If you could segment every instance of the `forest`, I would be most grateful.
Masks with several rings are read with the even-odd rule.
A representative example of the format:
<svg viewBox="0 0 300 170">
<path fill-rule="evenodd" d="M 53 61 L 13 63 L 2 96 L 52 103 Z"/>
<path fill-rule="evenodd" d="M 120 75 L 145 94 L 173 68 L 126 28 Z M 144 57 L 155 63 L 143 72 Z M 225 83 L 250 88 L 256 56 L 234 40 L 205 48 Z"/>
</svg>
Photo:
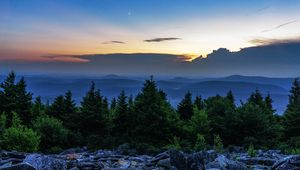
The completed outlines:
<svg viewBox="0 0 300 170">
<path fill-rule="evenodd" d="M 27 90 L 25 78 L 17 80 L 15 72 L 11 72 L 1 84 L 0 89 L 0 150 L 14 150 L 28 152 L 34 152 L 55 153 L 67 148 L 85 146 L 92 149 L 112 149 L 124 144 L 140 153 L 155 153 L 172 148 L 183 150 L 203 150 L 213 148 L 220 151 L 225 148 L 239 146 L 248 149 L 279 149 L 287 153 L 300 153 L 300 83 L 299 78 L 295 79 L 290 90 L 289 102 L 283 115 L 277 115 L 272 105 L 272 99 L 270 95 L 263 95 L 257 88 L 246 101 L 236 102 L 232 90 L 224 96 L 216 95 L 205 99 L 187 92 L 176 108 L 172 107 L 167 98 L 167 94 L 158 87 L 152 76 L 144 82 L 142 89 L 136 96 L 128 95 L 123 91 L 109 102 L 92 81 L 89 89 L 79 105 L 72 99 L 72 92 L 68 91 L 64 94 L 57 96 L 53 102 L 42 102 L 41 97 L 33 97 L 32 93 Z"/>
</svg>

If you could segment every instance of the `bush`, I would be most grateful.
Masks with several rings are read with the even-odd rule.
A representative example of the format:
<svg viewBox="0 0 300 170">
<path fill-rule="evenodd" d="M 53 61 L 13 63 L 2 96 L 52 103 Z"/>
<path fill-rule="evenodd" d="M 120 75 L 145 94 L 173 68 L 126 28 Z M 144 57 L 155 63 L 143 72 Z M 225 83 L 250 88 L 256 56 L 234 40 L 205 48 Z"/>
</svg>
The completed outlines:
<svg viewBox="0 0 300 170">
<path fill-rule="evenodd" d="M 200 151 L 206 149 L 206 142 L 204 136 L 200 134 L 197 134 L 197 137 L 196 142 L 194 148 L 195 150 Z"/>
<path fill-rule="evenodd" d="M 247 152 L 250 157 L 255 157 L 256 156 L 256 152 L 252 143 L 251 143 L 248 148 Z"/>
<path fill-rule="evenodd" d="M 14 126 L 4 130 L 4 132 L 2 137 L 2 141 L 3 149 L 10 150 L 14 150 L 26 152 L 34 152 L 38 150 L 38 148 L 40 141 L 40 136 L 35 132 L 31 129 L 21 126 Z"/>
<path fill-rule="evenodd" d="M 43 151 L 46 151 L 53 150 L 53 147 L 58 148 L 63 148 L 66 143 L 67 139 L 68 133 L 67 129 L 64 128 L 62 122 L 55 118 L 44 115 L 39 117 L 38 117 L 36 121 L 34 122 L 33 127 L 36 131 L 41 137 L 41 141 L 40 146 Z"/>
<path fill-rule="evenodd" d="M 214 135 L 214 148 L 217 152 L 221 153 L 223 150 L 223 145 L 222 140 L 219 135 Z"/>
</svg>

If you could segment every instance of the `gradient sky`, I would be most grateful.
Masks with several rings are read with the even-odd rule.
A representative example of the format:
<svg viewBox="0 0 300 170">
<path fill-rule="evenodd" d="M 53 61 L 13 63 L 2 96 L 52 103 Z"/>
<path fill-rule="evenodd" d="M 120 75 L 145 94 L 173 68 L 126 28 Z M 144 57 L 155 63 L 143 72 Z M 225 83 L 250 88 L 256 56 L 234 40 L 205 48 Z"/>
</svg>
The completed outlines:
<svg viewBox="0 0 300 170">
<path fill-rule="evenodd" d="M 235 51 L 241 48 L 256 45 L 261 42 L 254 39 L 289 39 L 300 35 L 300 0 L 253 0 L 249 1 L 231 0 L 152 0 L 146 1 L 138 0 L 14 0 L 0 0 L 0 60 L 48 60 L 39 56 L 52 55 L 67 55 L 117 53 L 157 53 L 182 54 L 193 56 L 205 55 L 221 47 Z M 172 38 L 170 39 L 155 39 L 156 38 Z"/>
</svg>

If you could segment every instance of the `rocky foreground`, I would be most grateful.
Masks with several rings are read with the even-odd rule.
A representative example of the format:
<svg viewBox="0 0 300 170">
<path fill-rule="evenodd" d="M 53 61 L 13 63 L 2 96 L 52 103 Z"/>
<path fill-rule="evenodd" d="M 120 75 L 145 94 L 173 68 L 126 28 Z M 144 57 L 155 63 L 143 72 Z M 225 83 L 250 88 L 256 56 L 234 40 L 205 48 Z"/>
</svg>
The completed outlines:
<svg viewBox="0 0 300 170">
<path fill-rule="evenodd" d="M 186 153 L 174 150 L 170 150 L 159 154 L 155 156 L 130 154 L 119 149 L 114 151 L 100 150 L 94 152 L 90 152 L 83 148 L 79 149 L 69 149 L 59 154 L 47 155 L 35 153 L 28 153 L 1 151 L 0 154 L 0 170 L 64 170 L 68 169 L 77 170 L 89 170 L 93 169 L 112 170 L 130 169 L 151 170 L 200 170 L 204 169 L 219 170 L 225 170 L 229 169 L 236 170 L 252 169 L 261 170 L 266 170 L 270 169 L 275 170 L 300 170 L 300 155 L 285 155 L 276 150 L 262 151 L 260 149 L 255 157 L 250 157 L 247 153 L 240 151 L 224 152 L 226 153 L 219 154 L 212 150 L 190 153 Z"/>
</svg>

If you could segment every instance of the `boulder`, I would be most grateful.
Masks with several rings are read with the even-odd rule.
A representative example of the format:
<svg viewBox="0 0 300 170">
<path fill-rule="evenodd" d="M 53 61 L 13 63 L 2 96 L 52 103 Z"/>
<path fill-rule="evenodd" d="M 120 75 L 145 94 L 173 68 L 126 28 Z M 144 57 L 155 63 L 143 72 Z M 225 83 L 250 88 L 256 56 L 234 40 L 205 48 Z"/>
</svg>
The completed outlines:
<svg viewBox="0 0 300 170">
<path fill-rule="evenodd" d="M 199 152 L 190 154 L 186 154 L 182 152 L 174 150 L 171 150 L 170 153 L 170 161 L 171 165 L 175 167 L 179 170 L 200 170 L 205 169 L 204 162 L 205 162 L 206 152 Z"/>
<path fill-rule="evenodd" d="M 276 160 L 274 159 L 262 157 L 249 157 L 247 158 L 242 158 L 237 160 L 241 162 L 242 162 L 248 165 L 256 165 L 271 166 L 275 164 L 276 162 Z"/>
<path fill-rule="evenodd" d="M 51 170 L 56 169 L 63 170 L 67 169 L 67 164 L 65 160 L 64 160 L 53 158 L 52 157 L 39 154 L 31 154 L 27 156 L 26 157 L 23 162 L 32 165 L 35 169 L 40 170 Z"/>
<path fill-rule="evenodd" d="M 35 168 L 29 164 L 27 163 L 19 163 L 21 164 L 17 164 L 9 166 L 2 166 L 1 165 L 0 170 L 36 170 L 36 168 Z"/>
<path fill-rule="evenodd" d="M 231 160 L 227 158 L 223 155 L 219 155 L 215 160 L 215 161 L 208 163 L 206 166 L 207 169 L 213 169 L 230 170 L 244 170 L 248 169 L 246 165 L 244 163 L 236 161 Z"/>
<path fill-rule="evenodd" d="M 291 155 L 293 156 L 289 156 L 282 159 L 277 162 L 272 166 L 272 170 L 300 170 L 300 155 Z"/>
<path fill-rule="evenodd" d="M 167 168 L 171 168 L 172 167 L 170 162 L 170 158 L 165 158 L 167 159 L 162 159 L 157 162 L 157 165 L 161 167 Z"/>
</svg>

